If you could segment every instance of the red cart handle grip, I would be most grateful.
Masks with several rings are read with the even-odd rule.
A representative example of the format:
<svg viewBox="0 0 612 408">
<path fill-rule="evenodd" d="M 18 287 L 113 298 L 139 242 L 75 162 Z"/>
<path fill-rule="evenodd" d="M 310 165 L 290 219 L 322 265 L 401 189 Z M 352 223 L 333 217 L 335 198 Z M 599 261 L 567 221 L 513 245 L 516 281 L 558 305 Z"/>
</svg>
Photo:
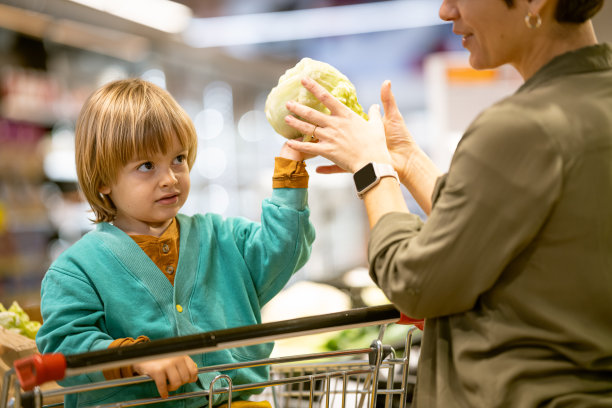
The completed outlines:
<svg viewBox="0 0 612 408">
<path fill-rule="evenodd" d="M 37 354 L 16 360 L 14 363 L 14 367 L 21 386 L 26 392 L 37 386 L 49 381 L 59 380 L 64 379 L 66 367 L 66 360 L 63 354 L 57 353 L 52 353 L 48 354 Z"/>
<path fill-rule="evenodd" d="M 424 329 L 424 325 L 425 321 L 424 319 L 418 319 L 412 318 L 407 316 L 402 313 L 400 313 L 400 318 L 398 322 L 397 321 L 398 324 L 413 325 L 422 330 Z"/>
</svg>

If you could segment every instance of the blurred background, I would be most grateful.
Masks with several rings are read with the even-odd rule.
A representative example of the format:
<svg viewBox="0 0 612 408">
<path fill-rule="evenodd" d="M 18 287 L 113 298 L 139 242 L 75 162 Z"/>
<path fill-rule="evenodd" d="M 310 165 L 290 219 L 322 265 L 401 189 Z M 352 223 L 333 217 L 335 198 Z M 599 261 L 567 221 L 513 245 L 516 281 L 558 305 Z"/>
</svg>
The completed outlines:
<svg viewBox="0 0 612 408">
<path fill-rule="evenodd" d="M 6 306 L 16 300 L 26 307 L 36 307 L 39 301 L 40 282 L 49 264 L 65 249 L 93 227 L 88 210 L 77 189 L 73 152 L 74 122 L 84 100 L 97 86 L 114 79 L 139 76 L 166 88 L 193 118 L 198 132 L 199 153 L 192 175 L 192 193 L 183 211 L 188 214 L 210 211 L 226 215 L 259 219 L 261 200 L 270 194 L 273 160 L 285 139 L 274 132 L 262 112 L 267 95 L 282 74 L 305 56 L 327 62 L 346 74 L 357 88 L 359 101 L 365 109 L 379 101 L 380 84 L 390 78 L 402 113 L 415 137 L 442 169 L 446 168 L 461 132 L 480 110 L 492 102 L 514 91 L 522 82 L 509 66 L 493 71 L 475 71 L 469 68 L 459 38 L 452 34 L 450 25 L 438 19 L 439 0 L 354 1 L 346 0 L 180 0 L 4 0 L 0 2 L 0 301 Z M 349 174 L 318 176 L 313 169 L 326 161 L 317 157 L 307 163 L 311 175 L 309 201 L 317 236 L 310 262 L 297 273 L 289 288 L 303 287 L 306 301 L 319 294 L 321 311 L 312 309 L 312 301 L 303 313 L 313 314 L 386 302 L 368 278 L 366 269 L 367 221 Z M 608 3 L 594 21 L 599 41 L 612 41 L 612 6 Z M 412 211 L 425 217 L 408 194 L 404 193 Z M 268 319 L 283 318 L 281 305 Z"/>
</svg>

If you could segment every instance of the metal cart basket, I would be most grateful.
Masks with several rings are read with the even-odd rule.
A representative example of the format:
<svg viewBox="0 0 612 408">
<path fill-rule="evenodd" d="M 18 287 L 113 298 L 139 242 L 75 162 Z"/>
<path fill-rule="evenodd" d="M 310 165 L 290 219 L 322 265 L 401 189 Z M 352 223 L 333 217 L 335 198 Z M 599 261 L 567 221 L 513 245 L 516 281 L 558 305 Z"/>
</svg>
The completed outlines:
<svg viewBox="0 0 612 408">
<path fill-rule="evenodd" d="M 151 380 L 147 375 L 41 391 L 40 385 L 46 382 L 80 374 L 131 364 L 149 359 L 178 355 L 202 353 L 325 332 L 337 331 L 353 328 L 380 325 L 378 338 L 373 340 L 369 347 L 271 358 L 239 363 L 200 367 L 199 372 L 221 372 L 210 383 L 207 390 L 172 395 L 165 399 L 155 396 L 149 398 L 96 406 L 102 408 L 114 408 L 149 405 L 164 401 L 177 401 L 189 398 L 207 397 L 209 407 L 213 408 L 213 401 L 218 394 L 226 394 L 226 405 L 231 408 L 233 392 L 249 390 L 262 390 L 261 396 L 277 408 L 318 407 L 406 407 L 409 389 L 416 358 L 411 359 L 412 337 L 417 327 L 422 328 L 422 322 L 405 317 L 390 304 L 320 315 L 178 337 L 125 347 L 72 355 L 50 354 L 39 354 L 16 361 L 12 369 L 6 372 L 3 381 L 0 408 L 49 407 L 63 404 L 48 404 L 47 401 L 64 395 L 113 387 L 143 383 Z M 248 384 L 232 384 L 231 378 L 222 372 L 257 366 L 270 366 L 270 377 L 268 381 Z M 382 343 L 385 328 L 392 323 L 407 324 L 403 356 L 398 357 L 393 347 Z"/>
</svg>

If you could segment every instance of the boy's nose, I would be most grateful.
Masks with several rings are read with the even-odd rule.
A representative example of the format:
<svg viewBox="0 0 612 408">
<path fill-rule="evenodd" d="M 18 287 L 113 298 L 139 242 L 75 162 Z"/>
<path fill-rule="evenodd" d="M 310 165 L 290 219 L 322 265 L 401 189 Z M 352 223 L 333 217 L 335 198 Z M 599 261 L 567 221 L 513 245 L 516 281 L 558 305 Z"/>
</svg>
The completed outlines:
<svg viewBox="0 0 612 408">
<path fill-rule="evenodd" d="M 172 185 L 176 184 L 178 182 L 178 178 L 177 178 L 175 173 L 172 169 L 168 168 L 163 175 L 161 179 L 161 183 L 163 186 Z"/>
</svg>

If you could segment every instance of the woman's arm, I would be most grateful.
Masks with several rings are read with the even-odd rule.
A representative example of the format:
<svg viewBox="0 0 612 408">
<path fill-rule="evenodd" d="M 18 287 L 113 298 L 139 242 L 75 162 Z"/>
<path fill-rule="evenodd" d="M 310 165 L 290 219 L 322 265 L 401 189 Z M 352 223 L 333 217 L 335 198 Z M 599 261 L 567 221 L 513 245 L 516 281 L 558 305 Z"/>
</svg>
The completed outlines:
<svg viewBox="0 0 612 408">
<path fill-rule="evenodd" d="M 297 116 L 287 116 L 286 120 L 288 124 L 305 134 L 313 133 L 315 124 L 318 143 L 305 143 L 294 140 L 287 142 L 291 147 L 307 154 L 320 155 L 332 161 L 342 169 L 354 173 L 369 162 L 391 163 L 398 173 L 400 179 L 426 213 L 431 211 L 431 196 L 437 177 L 441 174 L 434 164 L 416 144 L 407 129 L 398 109 L 388 81 L 381 86 L 381 98 L 386 114 L 382 118 L 378 106 L 371 107 L 369 112 L 370 120 L 366 121 L 337 100 L 315 81 L 305 77 L 302 82 L 304 87 L 310 91 L 330 109 L 331 115 L 326 115 L 304 106 L 291 102 L 286 107 Z M 363 196 L 371 227 L 375 224 L 382 215 L 397 211 L 404 212 L 408 210 L 400 190 L 393 178 L 383 178 L 379 184 Z M 331 167 L 320 169 L 321 172 L 332 172 Z"/>
</svg>

